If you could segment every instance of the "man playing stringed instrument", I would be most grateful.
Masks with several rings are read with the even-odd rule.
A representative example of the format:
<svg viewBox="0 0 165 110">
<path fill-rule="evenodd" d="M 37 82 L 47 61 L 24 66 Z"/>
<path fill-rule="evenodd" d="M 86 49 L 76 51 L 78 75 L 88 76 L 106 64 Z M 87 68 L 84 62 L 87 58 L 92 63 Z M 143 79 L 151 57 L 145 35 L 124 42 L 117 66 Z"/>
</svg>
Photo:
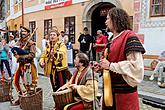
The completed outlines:
<svg viewBox="0 0 165 110">
<path fill-rule="evenodd" d="M 108 48 L 108 52 L 107 59 L 105 58 L 101 60 L 101 67 L 106 70 L 108 70 L 111 77 L 109 80 L 111 80 L 112 84 L 112 91 L 113 97 L 109 97 L 105 97 L 106 92 L 105 87 L 108 84 L 104 82 L 104 98 L 103 110 L 139 110 L 138 96 L 137 89 L 137 85 L 143 80 L 144 72 L 143 57 L 142 55 L 145 51 L 143 47 L 136 34 L 132 31 L 131 30 L 130 26 L 129 17 L 127 13 L 123 10 L 118 8 L 112 8 L 108 13 L 106 22 L 104 23 L 108 26 L 106 27 L 114 34 L 111 36 L 111 40 L 107 48 Z M 112 107 L 108 107 L 108 102 L 109 101 L 104 99 L 109 99 L 112 98 L 113 102 L 113 106 Z M 103 78 L 106 79 L 106 77 Z"/>
<path fill-rule="evenodd" d="M 31 89 L 34 89 L 37 85 L 38 77 L 37 79 L 36 67 L 33 60 L 35 56 L 36 51 L 35 42 L 34 43 L 31 39 L 32 35 L 30 35 L 30 30 L 24 27 L 21 27 L 20 35 L 20 39 L 19 40 L 16 44 L 16 47 L 13 47 L 11 50 L 15 57 L 16 57 L 17 61 L 19 64 L 19 66 L 14 76 L 14 82 L 16 89 L 19 94 L 23 94 L 23 92 L 24 92 L 20 86 L 20 77 L 22 78 L 24 85 L 24 86 L 26 90 L 27 91 Z M 32 79 L 32 83 L 30 84 L 27 82 L 25 85 L 24 78 L 25 80 L 24 75 L 27 68 L 31 70 L 29 70 L 31 73 Z M 15 105 L 18 105 L 20 103 L 18 98 L 18 100 L 15 101 Z"/>
<path fill-rule="evenodd" d="M 59 33 L 57 28 L 53 29 L 49 32 L 49 43 L 46 49 L 43 53 L 40 58 L 39 63 L 42 68 L 44 68 L 44 73 L 46 76 L 50 76 L 50 80 L 52 87 L 52 88 L 54 92 L 62 86 L 70 79 L 71 75 L 69 71 L 68 72 L 67 55 L 67 50 L 65 44 L 63 42 L 59 41 Z"/>
</svg>

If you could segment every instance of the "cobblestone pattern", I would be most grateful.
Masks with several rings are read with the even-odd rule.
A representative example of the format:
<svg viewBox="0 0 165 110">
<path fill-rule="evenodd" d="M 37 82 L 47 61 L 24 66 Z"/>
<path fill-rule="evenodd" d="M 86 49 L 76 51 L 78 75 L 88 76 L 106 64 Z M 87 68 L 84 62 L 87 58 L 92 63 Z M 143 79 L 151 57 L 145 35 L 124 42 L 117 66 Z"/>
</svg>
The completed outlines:
<svg viewBox="0 0 165 110">
<path fill-rule="evenodd" d="M 44 99 L 43 102 L 43 110 L 53 110 L 54 104 L 54 102 L 52 96 L 52 90 L 50 85 L 49 78 L 44 76 L 39 76 L 39 87 L 43 88 L 44 97 L 42 98 Z M 138 90 L 141 91 L 151 92 L 157 94 L 161 95 L 165 95 L 165 91 L 164 89 L 160 89 L 156 84 L 156 82 L 152 81 L 148 81 L 144 80 L 139 86 Z M 10 102 L 3 102 L 5 103 L 0 103 L 0 110 L 22 110 L 18 107 L 20 106 L 12 106 L 11 107 Z M 140 98 L 139 97 L 140 110 L 160 110 L 160 109 L 152 107 L 153 106 L 147 105 L 142 103 L 142 99 Z M 14 97 L 16 100 L 17 96 L 15 89 L 14 88 L 13 92 Z M 99 80 L 100 84 L 99 82 L 99 89 L 103 88 L 101 86 L 102 81 L 101 83 L 101 77 Z"/>
<path fill-rule="evenodd" d="M 150 81 L 146 79 L 144 79 L 140 85 L 139 84 L 138 91 L 140 91 L 152 93 L 158 95 L 165 96 L 165 88 L 161 88 L 157 85 L 157 81 L 153 80 L 155 81 Z"/>
</svg>

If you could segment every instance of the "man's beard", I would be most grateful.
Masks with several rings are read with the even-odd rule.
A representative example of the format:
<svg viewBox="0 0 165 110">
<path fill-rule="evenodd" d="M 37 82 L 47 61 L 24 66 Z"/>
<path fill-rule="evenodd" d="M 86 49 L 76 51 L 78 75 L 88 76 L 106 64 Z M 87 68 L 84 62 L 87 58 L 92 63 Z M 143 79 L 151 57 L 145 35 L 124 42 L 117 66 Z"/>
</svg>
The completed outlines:
<svg viewBox="0 0 165 110">
<path fill-rule="evenodd" d="M 25 38 L 27 35 L 25 34 L 21 34 L 21 38 Z"/>
<path fill-rule="evenodd" d="M 79 71 L 80 67 L 79 65 L 75 65 L 75 66 Z"/>
</svg>

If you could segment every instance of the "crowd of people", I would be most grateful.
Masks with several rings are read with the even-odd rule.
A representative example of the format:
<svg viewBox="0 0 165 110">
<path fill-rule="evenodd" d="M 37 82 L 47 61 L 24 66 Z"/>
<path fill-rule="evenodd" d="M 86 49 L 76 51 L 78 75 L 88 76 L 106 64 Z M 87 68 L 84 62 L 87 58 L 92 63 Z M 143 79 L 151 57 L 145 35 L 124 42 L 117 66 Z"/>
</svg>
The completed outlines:
<svg viewBox="0 0 165 110">
<path fill-rule="evenodd" d="M 67 110 L 79 110 L 90 109 L 94 108 L 97 110 L 101 109 L 106 110 L 139 110 L 138 94 L 137 89 L 138 84 L 143 80 L 144 73 L 143 54 L 145 53 L 145 49 L 143 47 L 136 34 L 131 30 L 129 18 L 128 14 L 122 9 L 116 8 L 111 8 L 107 15 L 107 19 L 105 22 L 107 29 L 113 34 L 110 36 L 104 35 L 102 30 L 97 30 L 97 36 L 95 41 L 88 32 L 88 28 L 86 27 L 83 28 L 84 33 L 79 36 L 78 41 L 80 44 L 80 53 L 76 54 L 74 61 L 75 69 L 74 73 L 70 73 L 68 68 L 67 57 L 67 46 L 69 39 L 63 30 L 59 33 L 58 28 L 53 28 L 49 33 L 45 35 L 42 41 L 42 51 L 37 48 L 35 42 L 30 39 L 32 35 L 29 29 L 25 27 L 20 27 L 20 38 L 16 43 L 14 37 L 11 33 L 10 36 L 10 40 L 8 44 L 6 43 L 6 39 L 1 39 L 0 49 L 1 67 L 1 73 L 4 73 L 4 64 L 9 76 L 8 80 L 14 79 L 13 81 L 18 94 L 26 94 L 26 92 L 30 90 L 34 90 L 37 86 L 38 82 L 37 65 L 41 66 L 44 70 L 44 75 L 49 76 L 54 97 L 55 98 L 59 91 L 64 91 L 69 88 L 73 94 L 73 98 L 72 102 L 68 103 L 64 106 L 62 106 L 62 109 Z M 107 70 L 110 77 L 106 77 L 108 80 L 108 82 L 103 81 L 103 93 L 101 99 L 97 97 L 98 93 L 98 73 L 102 73 L 104 80 L 105 76 L 104 70 Z M 61 106 L 55 100 L 55 110 L 61 110 Z M 24 80 L 28 77 L 23 73 L 31 74 L 31 80 Z M 14 101 L 14 105 L 20 104 L 19 96 L 18 99 Z M 22 81 L 24 86 L 24 90 L 20 84 L 20 78 Z M 96 51 L 96 54 L 91 54 L 94 47 Z M 108 87 L 110 91 L 106 91 L 104 87 Z M 10 67 L 9 60 L 11 60 L 12 64 Z M 90 60 L 97 60 L 94 62 L 90 62 Z M 108 105 L 110 100 L 112 105 Z M 41 58 L 37 59 L 36 55 Z M 110 86 L 107 84 L 110 81 Z M 113 94 L 109 95 L 106 94 Z"/>
</svg>

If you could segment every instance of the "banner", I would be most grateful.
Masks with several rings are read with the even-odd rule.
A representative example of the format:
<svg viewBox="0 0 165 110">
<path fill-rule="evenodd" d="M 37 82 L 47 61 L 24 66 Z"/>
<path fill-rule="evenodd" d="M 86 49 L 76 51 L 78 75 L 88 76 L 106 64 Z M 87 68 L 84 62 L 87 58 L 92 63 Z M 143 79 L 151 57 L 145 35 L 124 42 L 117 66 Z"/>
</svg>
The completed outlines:
<svg viewBox="0 0 165 110">
<path fill-rule="evenodd" d="M 46 0 L 45 3 L 45 10 L 46 10 L 54 8 L 62 7 L 67 6 L 72 4 L 72 0 Z"/>
<path fill-rule="evenodd" d="M 78 3 L 89 1 L 90 0 L 45 0 L 45 10 L 51 9 L 54 8 L 62 7 L 67 6 Z"/>
</svg>

